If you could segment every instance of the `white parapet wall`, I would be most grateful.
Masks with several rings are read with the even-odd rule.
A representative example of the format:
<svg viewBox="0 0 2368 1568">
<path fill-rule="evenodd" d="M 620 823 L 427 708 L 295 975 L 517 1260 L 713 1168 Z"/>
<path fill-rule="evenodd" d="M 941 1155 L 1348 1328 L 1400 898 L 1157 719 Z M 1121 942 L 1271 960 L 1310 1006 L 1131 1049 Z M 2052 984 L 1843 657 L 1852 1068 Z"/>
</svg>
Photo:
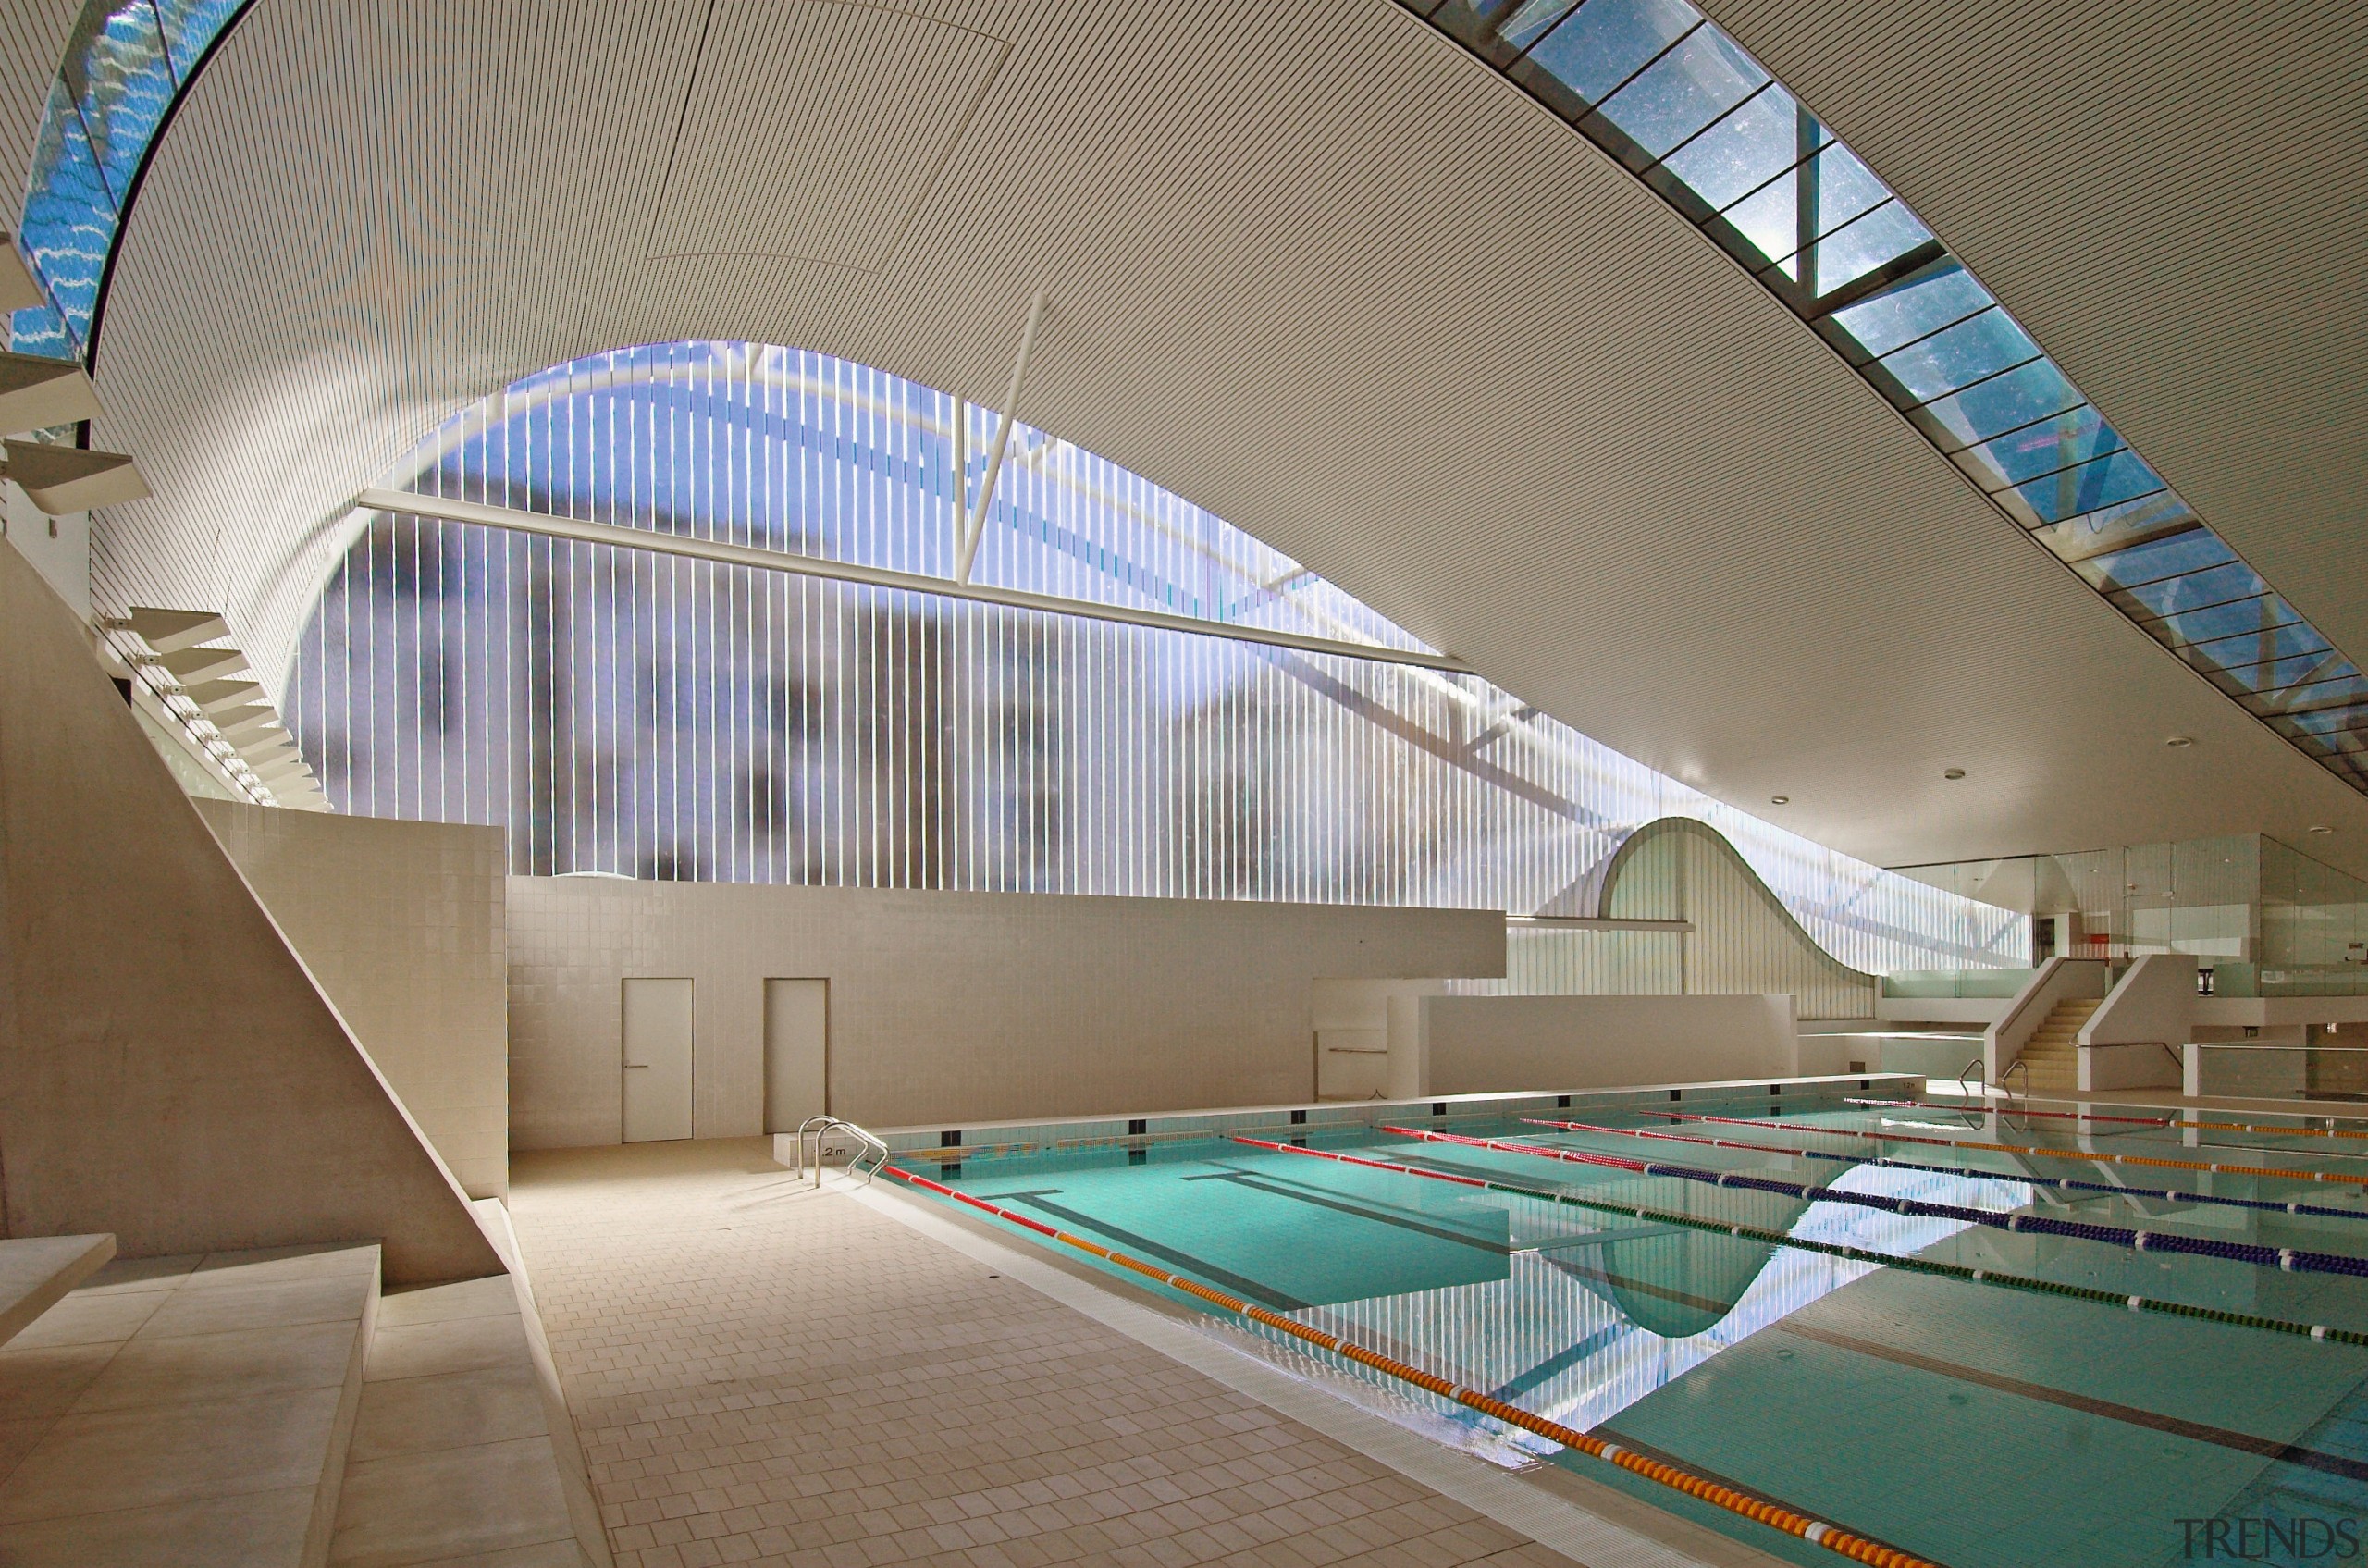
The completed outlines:
<svg viewBox="0 0 2368 1568">
<path fill-rule="evenodd" d="M 2182 1054 L 2190 1036 L 2197 993 L 2198 960 L 2193 955 L 2169 953 L 2142 955 L 2129 968 L 2078 1034 L 2078 1087 L 2084 1092 L 2142 1087 L 2179 1087 L 2182 1080 Z"/>
<path fill-rule="evenodd" d="M 1795 1076 L 1800 1070 L 1800 1043 L 1791 994 L 1673 996 L 1429 996 L 1421 998 L 1425 1093 L 1445 1095 L 1542 1090 L 1573 1090 Z"/>
</svg>

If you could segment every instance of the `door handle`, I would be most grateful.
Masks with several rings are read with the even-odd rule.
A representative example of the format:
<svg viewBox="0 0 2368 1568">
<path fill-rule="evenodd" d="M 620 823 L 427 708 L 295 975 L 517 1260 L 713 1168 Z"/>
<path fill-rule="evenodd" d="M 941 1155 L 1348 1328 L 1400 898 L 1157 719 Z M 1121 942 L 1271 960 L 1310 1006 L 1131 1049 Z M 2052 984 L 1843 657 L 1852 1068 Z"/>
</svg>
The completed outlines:
<svg viewBox="0 0 2368 1568">
<path fill-rule="evenodd" d="M 637 1069 L 647 1070 L 655 1064 L 627 1062 L 623 1065 L 627 1070 Z"/>
</svg>

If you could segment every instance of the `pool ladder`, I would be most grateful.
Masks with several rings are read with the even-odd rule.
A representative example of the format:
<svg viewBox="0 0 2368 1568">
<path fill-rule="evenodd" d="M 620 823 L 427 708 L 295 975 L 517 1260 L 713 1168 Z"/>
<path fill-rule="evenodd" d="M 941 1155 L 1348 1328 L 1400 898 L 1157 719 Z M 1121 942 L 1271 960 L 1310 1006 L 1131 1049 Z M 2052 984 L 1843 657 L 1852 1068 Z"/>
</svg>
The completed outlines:
<svg viewBox="0 0 2368 1568">
<path fill-rule="evenodd" d="M 822 1171 L 822 1142 L 832 1130 L 845 1130 L 867 1146 L 850 1160 L 848 1169 L 851 1174 L 860 1171 L 867 1186 L 892 1156 L 884 1142 L 857 1124 L 830 1115 L 809 1117 L 797 1130 L 800 1179 L 806 1174 L 808 1141 L 811 1134 L 814 1187 L 820 1187 Z M 866 1154 L 873 1154 L 873 1163 L 868 1170 L 861 1165 Z"/>
</svg>

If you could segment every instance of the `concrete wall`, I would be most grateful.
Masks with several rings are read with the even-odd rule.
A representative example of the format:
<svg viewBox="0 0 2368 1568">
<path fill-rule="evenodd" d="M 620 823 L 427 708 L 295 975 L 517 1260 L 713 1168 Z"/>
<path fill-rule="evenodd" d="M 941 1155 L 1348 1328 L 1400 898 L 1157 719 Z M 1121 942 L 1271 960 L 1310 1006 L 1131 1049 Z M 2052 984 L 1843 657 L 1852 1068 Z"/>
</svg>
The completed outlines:
<svg viewBox="0 0 2368 1568">
<path fill-rule="evenodd" d="M 504 832 L 497 828 L 339 816 L 199 799 L 198 809 L 306 968 L 470 1197 L 506 1197 L 508 1135 L 508 992 L 504 898 L 507 870 Z"/>
<path fill-rule="evenodd" d="M 1799 1043 L 1791 994 L 1752 996 L 1436 996 L 1422 998 L 1427 1095 L 1520 1091 L 1555 1092 L 1636 1085 L 1791 1076 L 1796 1072 Z"/>
<path fill-rule="evenodd" d="M 616 1143 L 621 1134 L 620 981 L 629 976 L 690 976 L 697 982 L 694 1127 L 697 1137 L 749 1135 L 762 1130 L 762 995 L 765 978 L 823 977 L 832 983 L 828 1109 L 874 1126 L 1156 1110 L 1313 1099 L 1315 1059 L 1311 997 L 1314 979 L 1501 974 L 1504 930 L 1497 913 L 1259 903 L 658 883 L 603 878 L 511 879 L 512 1142 L 519 1149 Z"/>
<path fill-rule="evenodd" d="M 8 1234 L 113 1231 L 126 1257 L 376 1237 L 390 1284 L 497 1275 L 502 1267 L 459 1191 L 279 935 L 97 666 L 79 623 L 12 547 L 0 546 L 0 1171 Z"/>
</svg>

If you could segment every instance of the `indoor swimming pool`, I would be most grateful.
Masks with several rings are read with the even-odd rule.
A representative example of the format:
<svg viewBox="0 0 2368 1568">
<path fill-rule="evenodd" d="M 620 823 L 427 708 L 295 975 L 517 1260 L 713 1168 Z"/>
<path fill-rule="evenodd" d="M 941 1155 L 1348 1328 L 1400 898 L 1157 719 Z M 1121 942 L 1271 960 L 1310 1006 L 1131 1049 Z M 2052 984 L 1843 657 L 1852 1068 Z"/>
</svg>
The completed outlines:
<svg viewBox="0 0 2368 1568">
<path fill-rule="evenodd" d="M 1201 1311 L 1208 1331 L 1439 1440 L 1503 1464 L 1559 1463 L 1794 1562 L 1926 1562 L 1958 1568 L 2117 1567 L 2226 1559 L 2301 1563 L 2355 1561 L 2368 1525 L 2368 1125 L 2097 1106 L 2078 1116 L 1969 1111 L 1921 1101 L 1894 1079 L 1868 1090 L 1689 1092 L 1624 1099 L 1529 1097 L 1515 1106 L 1396 1105 L 1361 1121 L 1207 1118 L 1194 1130 L 1005 1143 L 903 1150 L 891 1170 L 1010 1229 Z"/>
</svg>

